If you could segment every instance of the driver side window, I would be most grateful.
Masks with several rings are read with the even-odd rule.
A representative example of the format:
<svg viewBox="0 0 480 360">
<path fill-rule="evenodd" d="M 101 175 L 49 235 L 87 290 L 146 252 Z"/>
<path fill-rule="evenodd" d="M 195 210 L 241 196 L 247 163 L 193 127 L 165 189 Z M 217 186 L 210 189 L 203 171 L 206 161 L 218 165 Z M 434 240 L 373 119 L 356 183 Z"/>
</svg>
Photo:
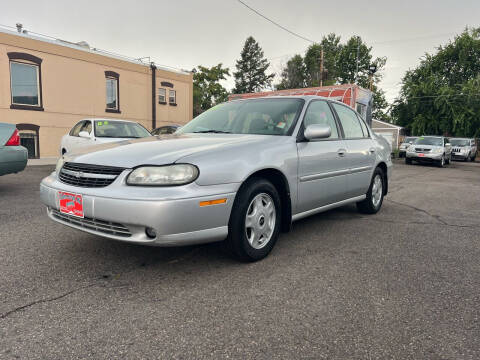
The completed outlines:
<svg viewBox="0 0 480 360">
<path fill-rule="evenodd" d="M 330 126 L 331 130 L 331 135 L 328 139 L 339 139 L 336 123 L 333 115 L 327 102 L 320 100 L 321 101 L 313 100 L 309 105 L 304 117 L 303 125 L 305 130 L 309 125 L 317 124 Z"/>
<path fill-rule="evenodd" d="M 79 135 L 79 133 L 85 122 L 86 121 L 81 121 L 75 125 L 72 129 L 69 134 L 70 136 L 74 136 L 78 137 Z"/>
</svg>

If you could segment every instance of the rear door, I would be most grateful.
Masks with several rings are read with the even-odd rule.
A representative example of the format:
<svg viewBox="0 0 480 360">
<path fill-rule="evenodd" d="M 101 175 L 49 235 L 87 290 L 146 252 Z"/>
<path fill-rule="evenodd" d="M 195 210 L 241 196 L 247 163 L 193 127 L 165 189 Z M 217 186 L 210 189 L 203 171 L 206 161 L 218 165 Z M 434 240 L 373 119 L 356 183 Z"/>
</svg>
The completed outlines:
<svg viewBox="0 0 480 360">
<path fill-rule="evenodd" d="M 303 134 L 304 130 L 308 125 L 315 124 L 325 124 L 331 127 L 332 132 L 330 138 L 306 141 L 304 140 L 297 142 L 298 160 L 299 158 L 298 171 L 299 178 L 298 187 L 298 202 L 296 212 L 299 213 L 340 201 L 345 199 L 346 185 L 346 178 L 348 171 L 348 163 L 345 155 L 346 151 L 344 142 L 338 125 L 327 101 L 323 100 L 314 100 L 309 103 L 304 116 L 302 125 L 300 129 L 300 134 Z"/>
<path fill-rule="evenodd" d="M 332 103 L 334 109 L 344 134 L 345 144 L 347 152 L 346 157 L 348 161 L 349 172 L 347 178 L 347 197 L 350 198 L 366 194 L 370 184 L 372 174 L 376 159 L 376 149 L 373 140 L 371 139 L 369 131 L 363 120 L 351 108 L 339 103 Z"/>
</svg>

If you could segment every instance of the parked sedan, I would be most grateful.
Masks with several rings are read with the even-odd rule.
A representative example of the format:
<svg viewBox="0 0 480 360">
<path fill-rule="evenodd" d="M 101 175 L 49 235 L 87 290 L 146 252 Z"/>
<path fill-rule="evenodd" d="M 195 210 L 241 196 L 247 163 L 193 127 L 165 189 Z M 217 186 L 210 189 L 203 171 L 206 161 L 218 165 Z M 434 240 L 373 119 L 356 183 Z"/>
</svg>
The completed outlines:
<svg viewBox="0 0 480 360">
<path fill-rule="evenodd" d="M 405 157 L 407 150 L 409 147 L 409 146 L 413 144 L 414 142 L 418 137 L 412 136 L 408 137 L 405 137 L 401 144 L 400 143 L 399 152 L 399 157 Z"/>
<path fill-rule="evenodd" d="M 407 150 L 405 160 L 406 164 L 412 164 L 413 161 L 424 163 L 434 163 L 441 167 L 451 162 L 452 146 L 447 138 L 440 136 L 422 136 L 415 140 L 415 141 Z"/>
<path fill-rule="evenodd" d="M 451 140 L 452 150 L 452 159 L 455 160 L 471 161 L 475 161 L 477 151 L 477 147 L 474 139 L 464 138 L 453 138 L 449 140 Z"/>
<path fill-rule="evenodd" d="M 60 153 L 62 154 L 74 152 L 93 145 L 120 141 L 122 140 L 152 136 L 143 126 L 135 122 L 124 120 L 100 119 L 84 119 L 76 124 L 67 135 L 63 136 L 61 140 Z"/>
<path fill-rule="evenodd" d="M 23 171 L 26 166 L 28 156 L 27 149 L 20 145 L 20 139 L 18 131 L 14 124 L 0 123 L 0 175 L 4 175 Z"/>
<path fill-rule="evenodd" d="M 153 130 L 152 130 L 151 134 L 155 136 L 160 135 L 172 134 L 173 133 L 177 131 L 180 127 L 180 125 L 172 124 L 173 125 L 168 125 L 159 127 Z"/>
<path fill-rule="evenodd" d="M 160 246 L 174 246 L 225 240 L 225 247 L 241 260 L 254 261 L 265 257 L 273 248 L 281 231 L 289 231 L 292 221 L 350 203 L 356 203 L 360 212 L 373 214 L 379 211 L 387 191 L 392 167 L 390 146 L 384 139 L 375 135 L 356 112 L 342 103 L 315 96 L 285 96 L 232 101 L 219 105 L 203 113 L 172 135 L 165 137 L 153 137 L 100 145 L 59 160 L 56 171 L 41 182 L 40 193 L 50 218 L 65 225 L 90 233 L 121 241 Z"/>
</svg>

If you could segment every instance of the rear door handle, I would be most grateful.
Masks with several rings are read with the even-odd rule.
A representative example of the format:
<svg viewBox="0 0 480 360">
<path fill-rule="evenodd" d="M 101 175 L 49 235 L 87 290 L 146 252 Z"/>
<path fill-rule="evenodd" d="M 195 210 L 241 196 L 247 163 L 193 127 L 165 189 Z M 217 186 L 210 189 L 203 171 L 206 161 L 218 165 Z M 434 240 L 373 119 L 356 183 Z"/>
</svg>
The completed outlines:
<svg viewBox="0 0 480 360">
<path fill-rule="evenodd" d="M 339 149 L 337 152 L 338 156 L 343 157 L 346 155 L 346 150 L 344 149 Z"/>
</svg>

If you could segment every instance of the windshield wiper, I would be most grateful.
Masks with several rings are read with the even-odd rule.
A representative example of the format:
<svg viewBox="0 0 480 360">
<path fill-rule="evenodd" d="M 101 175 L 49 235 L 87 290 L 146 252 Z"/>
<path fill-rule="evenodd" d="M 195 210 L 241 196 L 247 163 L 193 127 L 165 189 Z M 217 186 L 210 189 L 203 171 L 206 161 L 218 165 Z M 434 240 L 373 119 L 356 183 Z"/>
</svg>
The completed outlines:
<svg viewBox="0 0 480 360">
<path fill-rule="evenodd" d="M 204 130 L 202 131 L 196 131 L 193 133 L 223 133 L 227 134 L 228 133 L 232 133 L 228 131 L 214 130 Z"/>
</svg>

